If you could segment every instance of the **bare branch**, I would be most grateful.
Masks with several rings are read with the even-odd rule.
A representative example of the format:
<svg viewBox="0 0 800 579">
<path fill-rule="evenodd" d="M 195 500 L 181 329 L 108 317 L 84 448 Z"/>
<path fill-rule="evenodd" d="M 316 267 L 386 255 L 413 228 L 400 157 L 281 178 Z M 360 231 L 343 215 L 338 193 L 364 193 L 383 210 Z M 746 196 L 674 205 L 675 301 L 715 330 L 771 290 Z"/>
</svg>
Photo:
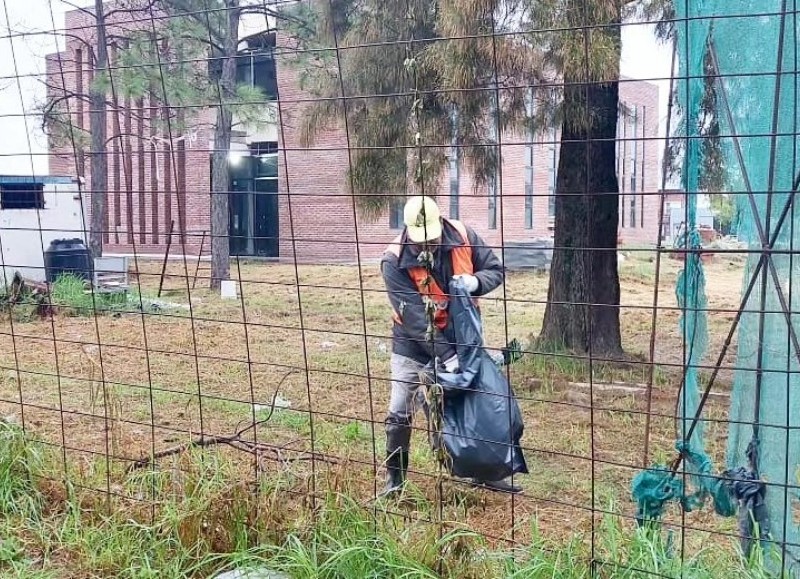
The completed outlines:
<svg viewBox="0 0 800 579">
<path fill-rule="evenodd" d="M 130 472 L 148 466 L 160 459 L 180 454 L 195 448 L 205 448 L 217 445 L 227 445 L 238 450 L 258 455 L 264 451 L 273 452 L 278 460 L 284 462 L 305 461 L 310 460 L 330 463 L 334 464 L 338 462 L 338 458 L 316 453 L 304 453 L 303 456 L 287 459 L 282 456 L 281 451 L 293 450 L 289 448 L 296 440 L 283 445 L 273 445 L 265 443 L 258 443 L 243 439 L 244 435 L 258 427 L 265 424 L 272 418 L 281 386 L 289 376 L 299 373 L 295 370 L 291 370 L 284 375 L 276 387 L 267 416 L 246 426 L 237 429 L 232 435 L 224 436 L 202 437 L 191 440 L 186 443 L 159 451 L 148 457 L 137 460 L 130 465 L 126 471 Z"/>
</svg>

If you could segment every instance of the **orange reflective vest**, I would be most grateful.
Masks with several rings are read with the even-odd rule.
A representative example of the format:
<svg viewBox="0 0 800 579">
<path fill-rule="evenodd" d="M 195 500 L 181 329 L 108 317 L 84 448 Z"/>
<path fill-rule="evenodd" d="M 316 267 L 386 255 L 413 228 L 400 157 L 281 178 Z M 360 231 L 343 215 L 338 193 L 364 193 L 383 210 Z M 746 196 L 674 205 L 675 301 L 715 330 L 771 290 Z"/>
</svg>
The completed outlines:
<svg viewBox="0 0 800 579">
<path fill-rule="evenodd" d="M 448 324 L 447 309 L 449 297 L 439 286 L 424 266 L 410 267 L 408 272 L 417 289 L 423 297 L 423 301 L 429 300 L 435 304 L 436 310 L 434 317 L 434 323 L 439 330 L 444 330 Z M 453 248 L 450 253 L 452 262 L 453 275 L 474 274 L 474 268 L 472 258 L 472 249 L 468 237 L 466 226 L 458 220 L 445 220 L 456 229 L 462 238 L 464 244 Z M 402 247 L 402 233 L 387 247 L 386 252 L 394 255 L 399 258 Z M 393 321 L 402 326 L 402 318 L 397 311 L 393 311 Z"/>
</svg>

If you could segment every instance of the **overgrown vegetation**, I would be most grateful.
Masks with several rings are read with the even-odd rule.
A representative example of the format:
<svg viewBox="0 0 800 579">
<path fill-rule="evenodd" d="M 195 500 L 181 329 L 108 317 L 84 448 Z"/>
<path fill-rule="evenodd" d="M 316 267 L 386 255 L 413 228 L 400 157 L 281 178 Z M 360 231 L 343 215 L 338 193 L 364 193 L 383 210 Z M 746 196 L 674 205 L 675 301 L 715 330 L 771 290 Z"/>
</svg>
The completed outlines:
<svg viewBox="0 0 800 579">
<path fill-rule="evenodd" d="M 84 281 L 76 276 L 62 275 L 52 284 L 50 294 L 50 302 L 61 315 L 76 316 L 92 316 L 95 312 L 100 313 L 117 310 L 127 309 L 128 303 L 127 295 L 123 293 L 99 293 L 88 290 Z"/>
<path fill-rule="evenodd" d="M 76 276 L 67 274 L 61 276 L 49 286 L 49 295 L 23 292 L 12 301 L 11 291 L 7 288 L 0 288 L 0 311 L 10 312 L 16 322 L 31 322 L 51 311 L 59 316 L 77 317 L 90 317 L 95 315 L 116 314 L 139 311 L 143 308 L 147 311 L 152 311 L 155 307 L 153 301 L 140 295 L 136 288 L 126 292 L 110 293 L 93 292 L 84 280 Z"/>
<path fill-rule="evenodd" d="M 325 488 L 318 488 L 316 503 L 294 493 L 300 484 L 284 471 L 264 473 L 258 485 L 242 483 L 234 462 L 219 452 L 188 453 L 157 469 L 128 474 L 112 469 L 113 496 L 92 488 L 102 488 L 107 470 L 97 463 L 79 471 L 71 471 L 66 485 L 57 452 L 27 440 L 20 427 L 0 421 L 0 565 L 0 574 L 27 579 L 51 577 L 189 578 L 211 576 L 224 569 L 264 566 L 297 579 L 374 577 L 389 578 L 587 578 L 593 575 L 588 537 L 576 536 L 563 543 L 550 542 L 534 530 L 531 543 L 514 550 L 496 548 L 460 525 L 444 522 L 442 536 L 437 525 L 420 521 L 436 514 L 435 506 L 417 501 L 415 509 L 399 515 L 357 504 L 344 493 L 346 482 L 338 476 L 328 477 Z M 593 576 L 633 578 L 650 573 L 698 578 L 731 576 L 765 578 L 760 561 L 746 562 L 716 549 L 703 550 L 683 561 L 667 535 L 625 527 L 618 518 L 606 517 L 597 536 Z"/>
</svg>

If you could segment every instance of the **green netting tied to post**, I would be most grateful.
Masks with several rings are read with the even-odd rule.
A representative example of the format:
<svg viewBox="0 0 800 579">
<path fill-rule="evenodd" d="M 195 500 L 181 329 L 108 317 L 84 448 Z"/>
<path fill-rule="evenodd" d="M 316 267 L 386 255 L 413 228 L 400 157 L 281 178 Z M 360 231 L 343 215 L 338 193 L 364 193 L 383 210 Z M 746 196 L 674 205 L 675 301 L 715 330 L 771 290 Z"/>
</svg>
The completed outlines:
<svg viewBox="0 0 800 579">
<path fill-rule="evenodd" d="M 705 291 L 705 278 L 700 254 L 701 240 L 697 227 L 698 189 L 702 156 L 701 151 L 699 111 L 705 88 L 703 79 L 704 63 L 709 31 L 709 21 L 697 17 L 703 12 L 703 2 L 676 2 L 676 17 L 686 21 L 676 26 L 677 33 L 679 72 L 676 88 L 684 115 L 682 130 L 686 141 L 684 165 L 682 173 L 684 189 L 687 193 L 684 234 L 676 246 L 684 255 L 684 267 L 678 277 L 676 285 L 676 298 L 682 313 L 680 324 L 683 347 L 683 380 L 679 396 L 678 413 L 680 437 L 676 446 L 686 466 L 686 471 L 695 490 L 690 493 L 685 487 L 684 480 L 671 469 L 661 466 L 654 467 L 638 475 L 633 482 L 632 493 L 638 505 L 639 520 L 653 520 L 659 518 L 670 501 L 677 501 L 687 511 L 696 509 L 708 495 L 718 495 L 725 492 L 723 486 L 713 483 L 711 459 L 705 453 L 703 421 L 694 419 L 700 405 L 697 368 L 707 350 L 707 301 Z M 714 503 L 730 503 L 725 499 L 717 496 Z"/>
<path fill-rule="evenodd" d="M 643 519 L 658 519 L 672 500 L 687 510 L 695 509 L 705 496 L 712 496 L 719 515 L 732 514 L 738 502 L 741 532 L 746 552 L 753 544 L 754 522 L 758 523 L 763 548 L 776 548 L 780 557 L 765 557 L 766 561 L 780 561 L 782 571 L 800 577 L 800 527 L 792 512 L 800 512 L 799 480 L 800 460 L 800 330 L 797 317 L 800 274 L 800 208 L 795 207 L 800 149 L 798 141 L 800 80 L 798 46 L 798 0 L 689 0 L 675 2 L 678 61 L 680 66 L 677 94 L 685 117 L 686 156 L 683 162 L 683 183 L 687 191 L 686 250 L 699 242 L 694 237 L 699 177 L 703 162 L 698 122 L 706 56 L 711 57 L 722 150 L 724 154 L 728 193 L 736 196 L 739 240 L 747 243 L 749 251 L 745 270 L 741 316 L 738 320 L 737 349 L 728 428 L 727 468 L 722 478 L 708 475 L 714 468 L 704 449 L 702 420 L 695 420 L 700 398 L 696 369 L 706 345 L 706 313 L 694 310 L 705 306 L 704 280 L 700 258 L 689 252 L 676 289 L 683 312 L 682 327 L 685 375 L 679 399 L 679 441 L 677 447 L 694 490 L 689 493 L 675 468 L 655 467 L 639 474 L 633 482 L 633 493 Z"/>
<path fill-rule="evenodd" d="M 693 476 L 694 490 L 689 492 L 681 476 L 677 476 L 668 465 L 657 465 L 637 474 L 632 483 L 632 493 L 638 505 L 636 518 L 640 525 L 658 521 L 663 515 L 668 503 L 677 502 L 685 512 L 691 512 L 701 507 L 709 497 L 713 501 L 715 513 L 727 517 L 735 515 L 737 510 L 736 501 L 732 495 L 727 478 L 714 475 L 712 471 L 712 461 L 705 453 L 692 451 L 689 446 L 679 441 L 676 445 L 677 452 L 686 458 L 697 469 Z"/>
</svg>

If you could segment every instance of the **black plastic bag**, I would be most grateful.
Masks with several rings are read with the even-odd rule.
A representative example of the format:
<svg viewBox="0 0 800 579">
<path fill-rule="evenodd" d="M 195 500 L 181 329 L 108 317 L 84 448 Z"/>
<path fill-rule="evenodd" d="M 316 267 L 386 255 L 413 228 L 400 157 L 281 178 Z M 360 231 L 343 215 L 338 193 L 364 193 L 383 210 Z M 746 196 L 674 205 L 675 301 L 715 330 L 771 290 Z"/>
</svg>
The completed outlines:
<svg viewBox="0 0 800 579">
<path fill-rule="evenodd" d="M 514 474 L 529 473 L 520 445 L 524 427 L 518 403 L 502 371 L 483 347 L 482 325 L 479 313 L 462 282 L 455 280 L 450 285 L 449 330 L 457 346 L 459 367 L 457 372 L 436 371 L 436 382 L 441 388 L 440 415 L 441 421 L 440 430 L 436 435 L 435 446 L 441 446 L 444 465 L 453 476 L 476 479 L 489 482 L 502 480 Z"/>
</svg>

